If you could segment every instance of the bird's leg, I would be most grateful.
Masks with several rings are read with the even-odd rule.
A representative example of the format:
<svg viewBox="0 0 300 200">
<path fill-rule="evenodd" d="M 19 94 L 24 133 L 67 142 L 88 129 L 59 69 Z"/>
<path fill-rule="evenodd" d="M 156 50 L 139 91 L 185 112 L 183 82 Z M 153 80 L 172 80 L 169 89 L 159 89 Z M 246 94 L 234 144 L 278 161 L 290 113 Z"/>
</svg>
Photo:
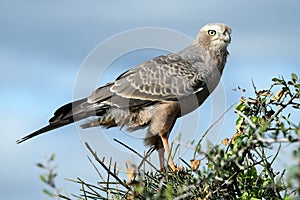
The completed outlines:
<svg viewBox="0 0 300 200">
<path fill-rule="evenodd" d="M 164 170 L 164 151 L 165 153 L 164 148 L 160 148 L 156 151 L 158 151 L 159 159 L 160 167 L 162 173 Z"/>
<path fill-rule="evenodd" d="M 166 133 L 165 135 L 161 135 L 161 139 L 163 144 L 164 149 L 166 153 L 168 164 L 171 167 L 172 171 L 176 171 L 177 168 L 176 167 L 174 163 L 173 158 L 172 159 L 171 153 L 168 142 L 168 137 Z"/>
<path fill-rule="evenodd" d="M 162 169 L 164 165 L 164 153 L 166 153 L 167 158 L 167 162 L 170 167 L 174 172 L 176 169 L 173 160 L 171 156 L 171 153 L 168 142 L 168 138 L 173 126 L 174 126 L 176 120 L 180 113 L 180 106 L 178 102 L 174 101 L 170 101 L 162 103 L 156 105 L 153 115 L 152 114 L 149 130 L 148 136 L 149 137 L 145 138 L 145 143 L 151 145 L 155 145 L 156 149 L 158 150 L 160 165 Z"/>
</svg>

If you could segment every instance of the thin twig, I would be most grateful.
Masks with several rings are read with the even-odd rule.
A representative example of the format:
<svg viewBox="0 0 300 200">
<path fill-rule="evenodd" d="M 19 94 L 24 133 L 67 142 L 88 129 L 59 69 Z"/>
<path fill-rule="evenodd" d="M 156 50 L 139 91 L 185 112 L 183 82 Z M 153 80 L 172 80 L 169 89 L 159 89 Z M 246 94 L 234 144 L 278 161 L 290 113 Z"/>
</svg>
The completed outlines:
<svg viewBox="0 0 300 200">
<path fill-rule="evenodd" d="M 108 174 L 112 175 L 120 184 L 129 190 L 131 190 L 131 188 L 116 175 L 107 168 L 105 164 L 101 161 L 97 155 L 98 154 L 94 151 L 92 149 L 86 141 L 85 144 L 88 149 L 94 157 L 97 162 L 106 170 Z"/>
<path fill-rule="evenodd" d="M 213 127 L 222 119 L 225 115 L 237 102 L 234 103 L 230 106 L 229 107 L 226 111 L 225 109 L 225 113 L 224 111 L 221 116 L 212 124 L 210 126 L 205 132 L 202 136 L 198 142 L 196 146 L 196 150 L 197 148 L 201 143 L 204 138 Z M 193 157 L 195 160 L 196 154 L 197 153 L 195 149 Z"/>
<path fill-rule="evenodd" d="M 270 138 L 268 139 L 261 137 L 257 139 L 260 140 L 258 141 L 269 144 L 276 143 L 293 143 L 298 142 L 300 141 L 299 138 L 295 138 L 291 139 L 287 138 Z"/>
<path fill-rule="evenodd" d="M 191 165 L 187 163 L 184 159 L 180 157 L 179 159 L 191 169 Z"/>
<path fill-rule="evenodd" d="M 155 149 L 155 147 L 154 149 L 153 147 L 149 149 L 146 153 L 142 160 L 137 168 L 138 172 L 139 171 L 141 167 L 142 167 L 144 163 L 148 161 L 147 158 L 152 154 Z"/>
<path fill-rule="evenodd" d="M 102 175 L 101 174 L 98 169 L 92 161 L 90 157 L 88 155 L 87 157 L 89 161 L 92 165 L 101 179 L 104 181 L 104 179 Z"/>
<path fill-rule="evenodd" d="M 116 139 L 113 139 L 113 140 L 122 145 L 128 149 L 133 152 L 141 158 L 144 159 L 144 156 L 139 153 L 135 150 L 124 143 Z M 152 163 L 147 160 L 145 160 L 147 163 L 157 171 L 159 170 L 152 164 Z"/>
</svg>

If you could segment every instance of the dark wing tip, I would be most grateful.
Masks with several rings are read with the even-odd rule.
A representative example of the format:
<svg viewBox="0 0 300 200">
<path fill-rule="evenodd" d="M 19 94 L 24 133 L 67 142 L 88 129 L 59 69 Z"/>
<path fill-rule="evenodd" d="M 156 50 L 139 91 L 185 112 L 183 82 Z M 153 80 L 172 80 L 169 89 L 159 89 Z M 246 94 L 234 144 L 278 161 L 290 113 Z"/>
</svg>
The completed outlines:
<svg viewBox="0 0 300 200">
<path fill-rule="evenodd" d="M 63 126 L 72 122 L 73 121 L 64 120 L 66 121 L 61 121 L 51 124 L 48 125 L 28 135 L 27 135 L 24 137 L 16 141 L 17 144 L 19 144 L 25 141 L 41 134 L 57 128 Z"/>
<path fill-rule="evenodd" d="M 26 136 L 22 138 L 17 140 L 16 143 L 19 144 L 27 140 L 40 134 L 44 132 L 43 131 L 39 131 L 42 129 L 39 130 Z"/>
<path fill-rule="evenodd" d="M 30 135 L 26 136 L 22 138 L 17 140 L 16 143 L 17 144 L 19 144 L 31 138 L 32 137 L 27 137 Z"/>
<path fill-rule="evenodd" d="M 17 141 L 16 139 L 16 144 L 19 144 L 23 142 L 23 139 L 18 139 Z"/>
</svg>

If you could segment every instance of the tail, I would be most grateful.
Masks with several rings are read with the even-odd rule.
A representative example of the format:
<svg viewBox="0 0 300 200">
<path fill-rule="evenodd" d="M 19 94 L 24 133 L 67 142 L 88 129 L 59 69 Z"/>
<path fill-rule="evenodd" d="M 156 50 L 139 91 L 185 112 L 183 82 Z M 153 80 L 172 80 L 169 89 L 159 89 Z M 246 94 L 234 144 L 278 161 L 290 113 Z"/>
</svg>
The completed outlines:
<svg viewBox="0 0 300 200">
<path fill-rule="evenodd" d="M 17 145 L 29 139 L 54 129 L 64 126 L 91 116 L 97 115 L 101 115 L 106 111 L 100 108 L 96 109 L 94 104 L 90 104 L 88 103 L 86 98 L 70 103 L 69 103 L 61 107 L 55 111 L 54 115 L 49 121 L 49 125 L 46 126 L 22 138 L 16 141 Z"/>
<path fill-rule="evenodd" d="M 50 124 L 30 134 L 22 138 L 17 140 L 16 143 L 19 144 L 29 139 L 41 134 L 49 131 L 63 126 L 69 124 L 73 122 L 71 121 L 60 121 L 62 122 Z"/>
</svg>

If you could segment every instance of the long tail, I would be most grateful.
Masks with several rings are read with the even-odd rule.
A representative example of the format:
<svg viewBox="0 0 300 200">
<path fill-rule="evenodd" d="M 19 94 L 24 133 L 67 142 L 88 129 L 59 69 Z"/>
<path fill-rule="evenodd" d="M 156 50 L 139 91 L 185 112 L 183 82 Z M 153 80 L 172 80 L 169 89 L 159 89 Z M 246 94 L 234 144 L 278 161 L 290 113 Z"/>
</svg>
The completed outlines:
<svg viewBox="0 0 300 200">
<path fill-rule="evenodd" d="M 46 126 L 22 138 L 16 141 L 17 144 L 21 143 L 29 139 L 41 134 L 49 131 L 72 123 L 91 116 L 97 115 L 101 115 L 105 111 L 101 109 L 96 109 L 94 105 L 87 103 L 87 99 L 86 98 L 73 102 L 69 103 L 61 107 L 55 111 L 54 115 L 49 121 L 49 125 Z"/>
<path fill-rule="evenodd" d="M 17 140 L 16 143 L 19 144 L 29 139 L 41 134 L 49 131 L 63 126 L 69 124 L 73 122 L 71 121 L 60 121 L 62 122 L 58 122 L 56 123 L 50 124 L 32 133 L 22 138 Z"/>
</svg>

